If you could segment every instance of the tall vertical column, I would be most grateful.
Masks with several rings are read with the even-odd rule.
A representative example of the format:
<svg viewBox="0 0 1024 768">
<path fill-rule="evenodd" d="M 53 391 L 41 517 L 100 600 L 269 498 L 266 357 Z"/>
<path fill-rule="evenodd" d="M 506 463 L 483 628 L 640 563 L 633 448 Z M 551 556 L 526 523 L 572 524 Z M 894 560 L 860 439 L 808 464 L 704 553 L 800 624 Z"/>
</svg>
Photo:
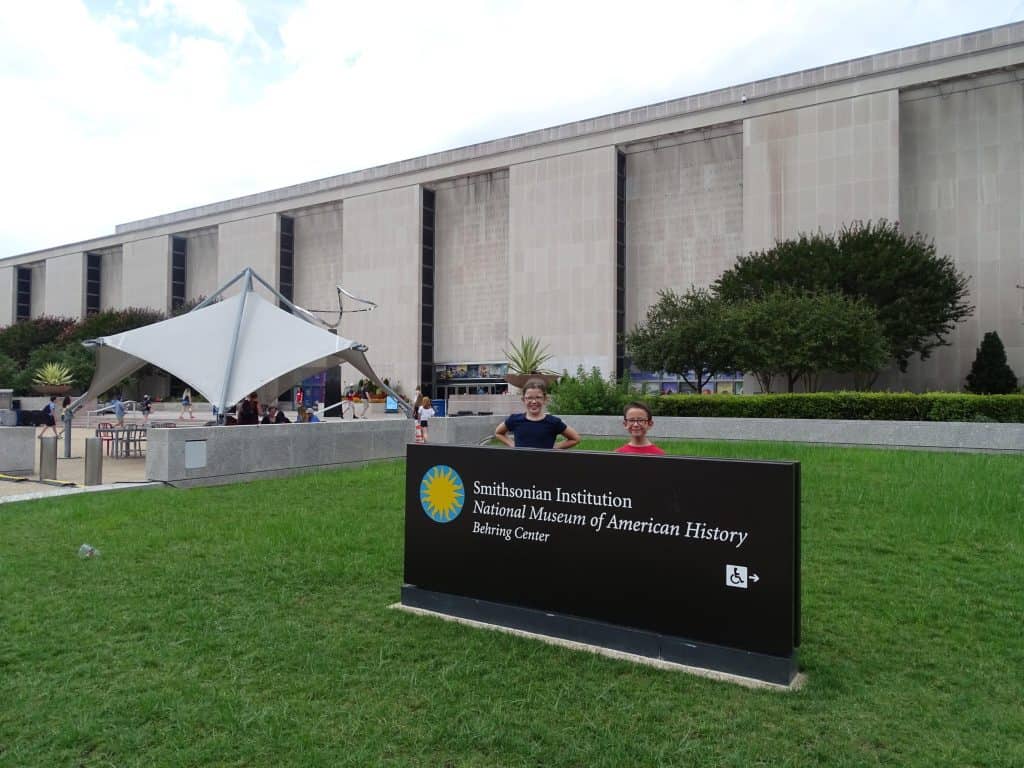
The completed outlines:
<svg viewBox="0 0 1024 768">
<path fill-rule="evenodd" d="M 380 303 L 376 311 L 344 315 L 339 335 L 369 345 L 368 359 L 381 377 L 388 377 L 393 385 L 400 384 L 410 394 L 419 380 L 420 324 L 421 297 L 420 186 L 414 185 L 344 200 L 343 212 L 341 285 L 353 294 Z M 358 375 L 347 369 L 344 376 Z"/>
<path fill-rule="evenodd" d="M 15 316 L 15 281 L 16 267 L 2 267 L 0 270 L 0 327 L 4 327 L 13 323 Z"/>
<path fill-rule="evenodd" d="M 894 90 L 754 118 L 744 121 L 743 184 L 744 247 L 747 252 L 773 246 L 774 241 L 820 230 L 831 232 L 854 220 L 899 219 L 899 111 L 898 92 Z"/>
<path fill-rule="evenodd" d="M 549 364 L 554 370 L 599 367 L 607 376 L 615 373 L 616 283 L 616 202 L 617 156 L 615 147 L 607 147 L 515 165 L 510 168 L 509 251 L 509 336 L 515 341 L 524 336 L 535 336 L 548 346 L 553 357 Z"/>
<path fill-rule="evenodd" d="M 47 290 L 44 299 L 44 313 L 49 316 L 66 317 L 77 319 L 84 316 L 85 302 L 85 253 L 79 252 L 48 258 L 45 263 Z"/>
<path fill-rule="evenodd" d="M 122 301 L 125 306 L 147 307 L 164 312 L 168 311 L 170 304 L 170 238 L 164 235 L 124 243 L 122 249 L 122 270 L 121 293 Z"/>
<path fill-rule="evenodd" d="M 217 282 L 218 287 L 244 269 L 249 266 L 268 283 L 276 287 L 278 282 L 279 223 L 277 213 L 222 223 L 218 231 Z M 264 292 L 262 287 L 257 286 L 257 291 Z"/>
</svg>

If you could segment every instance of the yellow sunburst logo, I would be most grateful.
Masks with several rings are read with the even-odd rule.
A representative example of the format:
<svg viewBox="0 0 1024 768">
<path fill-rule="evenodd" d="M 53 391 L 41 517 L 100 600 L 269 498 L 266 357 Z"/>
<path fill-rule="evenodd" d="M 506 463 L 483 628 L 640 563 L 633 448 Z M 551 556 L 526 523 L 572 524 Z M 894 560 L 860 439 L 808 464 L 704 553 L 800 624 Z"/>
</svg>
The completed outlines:
<svg viewBox="0 0 1024 768">
<path fill-rule="evenodd" d="M 462 510 L 465 497 L 465 491 L 462 479 L 454 469 L 446 465 L 435 465 L 424 474 L 420 487 L 420 495 L 421 505 L 425 513 L 433 520 L 440 523 L 448 523 L 457 518 Z"/>
</svg>

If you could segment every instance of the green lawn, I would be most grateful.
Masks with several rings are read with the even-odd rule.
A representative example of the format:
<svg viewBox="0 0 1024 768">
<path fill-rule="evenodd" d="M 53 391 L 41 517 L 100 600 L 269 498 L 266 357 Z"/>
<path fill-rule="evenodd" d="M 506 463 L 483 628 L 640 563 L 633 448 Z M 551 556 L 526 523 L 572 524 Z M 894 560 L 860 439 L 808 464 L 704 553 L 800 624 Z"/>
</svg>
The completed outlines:
<svg viewBox="0 0 1024 768">
<path fill-rule="evenodd" d="M 756 690 L 615 660 L 388 609 L 398 598 L 402 575 L 404 463 L 190 491 L 165 489 L 82 495 L 0 506 L 0 766 L 688 766 L 1022 766 L 1024 760 L 1024 463 L 1019 457 L 748 444 L 664 443 L 672 453 L 801 460 L 803 467 L 803 668 L 807 682 L 799 693 Z M 102 550 L 100 558 L 79 561 L 75 551 L 85 541 Z M 586 448 L 609 448 L 622 442 L 587 440 Z"/>
</svg>

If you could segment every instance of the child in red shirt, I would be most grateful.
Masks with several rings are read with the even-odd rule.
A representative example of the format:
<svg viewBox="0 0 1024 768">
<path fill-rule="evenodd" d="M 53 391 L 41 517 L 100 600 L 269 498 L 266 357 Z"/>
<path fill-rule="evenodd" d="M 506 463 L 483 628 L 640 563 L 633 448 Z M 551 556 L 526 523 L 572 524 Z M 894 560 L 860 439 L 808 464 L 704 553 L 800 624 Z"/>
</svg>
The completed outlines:
<svg viewBox="0 0 1024 768">
<path fill-rule="evenodd" d="M 630 442 L 616 449 L 616 453 L 648 455 L 664 455 L 664 451 L 647 439 L 647 432 L 653 425 L 653 419 L 650 409 L 646 404 L 639 402 L 631 402 L 624 408 L 624 425 L 630 435 Z"/>
</svg>

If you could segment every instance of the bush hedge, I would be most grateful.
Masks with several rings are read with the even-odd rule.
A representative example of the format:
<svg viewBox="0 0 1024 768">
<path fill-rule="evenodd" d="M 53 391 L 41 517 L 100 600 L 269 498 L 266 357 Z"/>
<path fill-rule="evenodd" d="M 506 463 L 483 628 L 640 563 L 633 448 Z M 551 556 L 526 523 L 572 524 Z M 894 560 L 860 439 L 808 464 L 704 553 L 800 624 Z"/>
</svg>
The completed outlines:
<svg viewBox="0 0 1024 768">
<path fill-rule="evenodd" d="M 650 406 L 655 415 L 668 416 L 863 420 L 989 422 L 1024 423 L 1024 395 L 980 395 L 949 393 L 826 392 L 801 394 L 767 394 L 732 396 L 663 395 L 643 398 Z"/>
</svg>

